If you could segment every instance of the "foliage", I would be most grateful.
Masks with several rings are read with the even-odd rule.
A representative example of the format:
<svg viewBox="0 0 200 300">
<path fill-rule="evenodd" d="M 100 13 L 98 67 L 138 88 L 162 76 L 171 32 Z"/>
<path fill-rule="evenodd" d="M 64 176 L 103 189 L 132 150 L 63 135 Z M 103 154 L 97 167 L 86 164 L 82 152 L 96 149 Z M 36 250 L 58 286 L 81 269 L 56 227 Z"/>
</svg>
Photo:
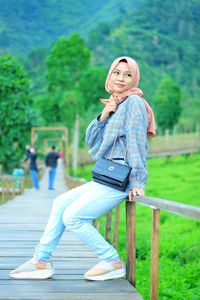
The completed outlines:
<svg viewBox="0 0 200 300">
<path fill-rule="evenodd" d="M 170 76 L 165 76 L 160 82 L 158 86 L 158 88 L 155 95 L 155 108 L 157 122 L 163 133 L 167 129 L 173 129 L 174 126 L 178 121 L 181 111 L 180 101 L 181 97 L 181 92 L 179 87 Z"/>
<path fill-rule="evenodd" d="M 187 299 L 196 300 L 200 298 L 199 279 L 200 266 L 199 259 L 199 222 L 161 211 L 159 270 L 159 299 L 169 299 L 174 300 Z M 200 202 L 199 196 L 200 192 L 199 178 L 200 158 L 199 153 L 187 158 L 183 156 L 178 157 L 174 157 L 169 161 L 164 158 L 148 160 L 149 178 L 146 189 L 146 195 L 163 199 L 169 199 L 173 201 L 199 206 Z M 150 261 L 151 229 L 152 213 L 151 209 L 143 206 L 137 205 L 137 219 L 136 230 L 137 246 L 136 253 L 137 257 L 136 266 L 136 288 L 143 296 L 147 300 L 149 299 L 150 273 Z M 120 212 L 120 223 L 118 249 L 121 256 L 125 259 L 126 255 L 125 213 L 124 204 L 122 204 Z M 89 180 L 91 179 L 91 164 L 83 168 L 79 168 L 78 175 Z M 103 233 L 105 226 L 105 221 L 101 227 Z"/>
<path fill-rule="evenodd" d="M 81 73 L 88 65 L 90 57 L 90 53 L 89 49 L 85 47 L 83 39 L 77 34 L 73 33 L 69 38 L 65 37 L 61 37 L 53 47 L 46 61 L 47 65 L 47 72 L 46 76 L 48 84 L 48 91 L 51 93 L 55 92 L 58 90 L 70 90 L 79 85 L 80 75 Z"/>
<path fill-rule="evenodd" d="M 48 96 L 41 99 L 40 103 L 39 105 L 44 119 L 47 123 L 51 122 L 51 124 L 61 123 L 71 129 L 73 125 L 75 114 L 82 112 L 82 105 L 80 93 L 78 89 L 80 83 L 80 79 L 83 72 L 88 67 L 90 56 L 90 51 L 85 46 L 83 41 L 78 34 L 73 34 L 68 38 L 62 36 L 52 48 L 49 55 L 47 56 L 46 65 L 47 63 L 46 79 L 48 84 L 47 89 Z"/>
<path fill-rule="evenodd" d="M 109 97 L 106 91 L 105 90 L 105 85 L 106 73 L 105 69 L 104 69 L 100 67 L 95 67 L 89 66 L 86 70 L 82 75 L 80 81 L 80 86 L 79 88 L 81 92 L 82 96 L 82 103 L 83 109 L 81 117 L 81 126 L 80 139 L 80 143 L 82 146 L 85 140 L 85 131 L 89 123 L 99 114 L 100 114 L 103 108 L 103 104 L 100 101 L 101 98 Z"/>
<path fill-rule="evenodd" d="M 182 94 L 181 104 L 182 108 L 182 113 L 180 117 L 179 125 L 180 129 L 185 128 L 185 130 L 189 132 L 193 131 L 200 132 L 200 99 L 199 94 L 200 96 L 200 91 L 198 88 L 197 90 L 197 94 L 196 96 L 192 96 L 192 94 L 186 92 Z"/>
<path fill-rule="evenodd" d="M 45 60 L 48 54 L 49 50 L 50 49 L 44 48 L 36 48 L 28 54 L 28 55 L 24 61 L 24 65 L 30 79 L 30 86 L 32 93 L 38 94 L 44 89 L 46 85 L 45 76 Z"/>
<path fill-rule="evenodd" d="M 19 64 L 12 56 L 7 55 L 0 57 L 0 109 L 1 113 L 0 116 L 0 139 L 1 149 L 0 164 L 2 164 L 5 171 L 11 170 L 11 168 L 19 166 L 19 162 L 22 156 L 24 150 L 24 146 L 29 140 L 30 129 L 35 122 L 36 118 L 35 112 L 31 108 L 32 101 L 29 94 L 29 84 L 27 76 L 21 64 Z"/>
<path fill-rule="evenodd" d="M 83 109 L 81 99 L 82 101 L 82 97 L 79 91 L 77 90 L 70 90 L 66 92 L 65 92 L 59 102 L 59 109 L 61 120 L 67 124 L 68 124 L 69 134 L 70 132 L 70 138 L 73 128 L 73 126 L 76 115 L 81 113 Z"/>
<path fill-rule="evenodd" d="M 82 75 L 80 81 L 80 85 L 79 87 L 82 94 L 83 95 L 84 105 L 85 110 L 88 110 L 89 106 L 93 105 L 91 104 L 98 105 L 99 98 L 103 98 L 107 96 L 107 94 L 105 91 L 105 87 L 106 74 L 107 76 L 105 69 L 98 67 L 90 67 L 90 65 Z"/>
</svg>

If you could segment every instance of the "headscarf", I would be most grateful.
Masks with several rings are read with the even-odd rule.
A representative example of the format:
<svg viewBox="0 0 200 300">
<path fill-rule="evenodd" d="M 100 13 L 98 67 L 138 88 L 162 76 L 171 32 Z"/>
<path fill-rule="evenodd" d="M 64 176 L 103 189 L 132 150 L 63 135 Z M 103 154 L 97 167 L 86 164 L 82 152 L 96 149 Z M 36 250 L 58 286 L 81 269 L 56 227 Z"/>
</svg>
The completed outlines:
<svg viewBox="0 0 200 300">
<path fill-rule="evenodd" d="M 105 84 L 105 88 L 107 92 L 111 93 L 111 95 L 109 99 L 101 99 L 101 102 L 105 104 L 114 99 L 117 104 L 119 104 L 124 101 L 127 97 L 133 94 L 136 94 L 140 96 L 144 102 L 147 111 L 148 119 L 148 126 L 147 135 L 151 137 L 156 135 L 156 126 L 153 111 L 148 103 L 144 98 L 144 94 L 143 94 L 142 90 L 137 87 L 140 79 L 140 73 L 139 68 L 137 62 L 133 59 L 129 57 L 123 56 L 125 57 L 120 57 L 115 60 L 114 61 L 111 66 L 107 76 Z M 132 87 L 128 90 L 121 93 L 114 92 L 110 86 L 109 85 L 111 75 L 121 60 L 126 60 L 127 63 L 129 67 L 133 80 Z"/>
</svg>

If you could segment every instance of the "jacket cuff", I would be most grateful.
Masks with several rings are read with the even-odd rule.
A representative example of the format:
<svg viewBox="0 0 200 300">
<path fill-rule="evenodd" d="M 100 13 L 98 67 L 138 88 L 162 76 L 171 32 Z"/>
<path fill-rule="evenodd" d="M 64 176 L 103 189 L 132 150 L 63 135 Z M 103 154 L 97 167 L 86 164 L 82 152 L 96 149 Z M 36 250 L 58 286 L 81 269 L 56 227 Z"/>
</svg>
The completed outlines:
<svg viewBox="0 0 200 300">
<path fill-rule="evenodd" d="M 107 121 L 107 119 L 106 119 L 102 121 L 100 121 L 101 113 L 100 116 L 99 114 L 95 120 L 94 124 L 98 127 L 104 127 Z"/>
<path fill-rule="evenodd" d="M 147 185 L 143 182 L 135 181 L 134 182 L 130 182 L 130 188 L 128 189 L 132 190 L 134 188 L 140 188 L 145 189 L 145 185 Z"/>
</svg>

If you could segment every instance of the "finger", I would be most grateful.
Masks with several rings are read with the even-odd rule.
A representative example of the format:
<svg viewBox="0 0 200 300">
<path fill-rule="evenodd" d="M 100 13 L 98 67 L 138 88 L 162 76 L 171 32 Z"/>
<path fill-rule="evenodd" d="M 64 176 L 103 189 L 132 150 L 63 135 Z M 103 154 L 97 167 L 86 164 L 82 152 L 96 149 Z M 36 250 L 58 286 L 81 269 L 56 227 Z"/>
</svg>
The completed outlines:
<svg viewBox="0 0 200 300">
<path fill-rule="evenodd" d="M 107 99 L 99 99 L 102 103 L 106 105 L 107 104 L 109 103 L 109 100 Z"/>
<path fill-rule="evenodd" d="M 132 202 L 134 201 L 134 198 L 132 192 L 130 192 L 129 195 L 129 201 Z"/>
<path fill-rule="evenodd" d="M 140 194 L 137 190 L 135 193 L 134 191 L 134 196 L 140 196 Z"/>
<path fill-rule="evenodd" d="M 132 192 L 133 196 L 135 197 L 136 196 L 140 196 L 141 195 L 140 192 L 141 191 L 135 190 L 133 191 Z"/>
<path fill-rule="evenodd" d="M 130 203 L 132 198 L 132 193 L 130 192 L 129 191 L 129 196 L 128 196 Z"/>
</svg>

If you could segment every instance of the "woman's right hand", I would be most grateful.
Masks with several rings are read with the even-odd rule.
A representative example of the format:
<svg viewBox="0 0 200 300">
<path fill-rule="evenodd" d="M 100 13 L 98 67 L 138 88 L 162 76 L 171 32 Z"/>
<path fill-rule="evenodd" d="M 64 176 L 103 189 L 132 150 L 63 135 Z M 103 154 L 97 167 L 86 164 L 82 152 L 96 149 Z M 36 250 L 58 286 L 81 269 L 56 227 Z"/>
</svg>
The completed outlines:
<svg viewBox="0 0 200 300">
<path fill-rule="evenodd" d="M 108 118 L 108 117 L 110 113 L 111 112 L 115 112 L 117 109 L 117 104 L 114 99 L 112 100 L 113 99 L 105 101 L 101 101 L 105 104 L 105 107 L 100 117 L 100 121 L 102 121 Z"/>
</svg>

